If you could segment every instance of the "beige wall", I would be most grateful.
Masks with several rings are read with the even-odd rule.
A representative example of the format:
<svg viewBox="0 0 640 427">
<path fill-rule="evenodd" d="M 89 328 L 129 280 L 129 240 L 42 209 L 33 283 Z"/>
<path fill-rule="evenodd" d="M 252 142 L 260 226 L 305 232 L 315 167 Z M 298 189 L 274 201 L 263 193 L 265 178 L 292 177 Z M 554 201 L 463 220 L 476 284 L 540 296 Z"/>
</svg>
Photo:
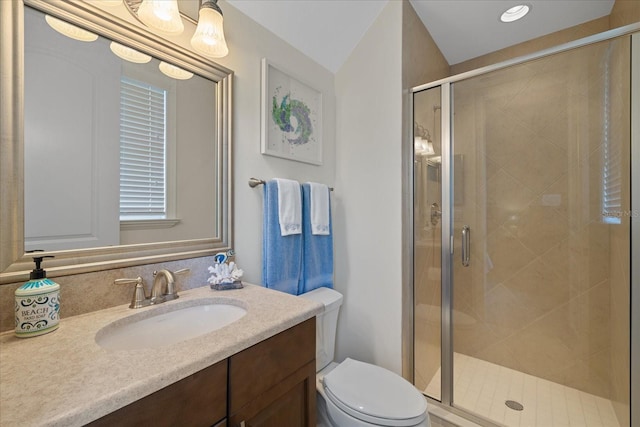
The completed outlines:
<svg viewBox="0 0 640 427">
<path fill-rule="evenodd" d="M 345 295 L 339 319 L 337 343 L 337 361 L 350 357 L 380 365 L 397 373 L 401 372 L 401 301 L 402 289 L 401 255 L 402 173 L 401 169 L 402 111 L 402 2 L 389 1 L 335 76 L 337 107 L 336 111 L 337 121 L 336 192 L 341 201 L 334 213 L 336 289 Z"/>
<path fill-rule="evenodd" d="M 410 2 L 404 0 L 403 4 L 402 27 L 402 71 L 403 89 L 407 89 L 448 76 L 450 72 L 449 65 L 428 31 L 413 8 Z"/>
<path fill-rule="evenodd" d="M 609 19 L 610 19 L 609 26 L 611 29 L 620 27 L 637 22 L 640 22 L 640 1 L 636 0 L 616 0 L 612 9 Z"/>
</svg>

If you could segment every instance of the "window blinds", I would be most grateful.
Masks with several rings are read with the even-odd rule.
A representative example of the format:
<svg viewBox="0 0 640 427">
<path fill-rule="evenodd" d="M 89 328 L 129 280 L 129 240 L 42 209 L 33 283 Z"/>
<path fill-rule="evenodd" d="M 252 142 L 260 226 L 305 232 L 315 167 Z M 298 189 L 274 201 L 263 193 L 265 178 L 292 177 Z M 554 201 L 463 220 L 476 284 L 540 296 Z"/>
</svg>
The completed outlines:
<svg viewBox="0 0 640 427">
<path fill-rule="evenodd" d="M 123 76 L 121 80 L 120 133 L 120 219 L 139 219 L 166 218 L 166 91 L 146 83 Z"/>
<path fill-rule="evenodd" d="M 602 214 L 603 222 L 610 224 L 621 224 L 621 218 L 624 213 L 622 209 L 622 158 L 620 150 L 620 144 L 612 140 L 610 132 L 611 84 L 610 66 L 611 62 L 611 46 L 610 45 L 607 53 L 603 76 L 604 86 L 603 119 L 603 126 L 602 130 L 603 138 L 603 158 L 602 203 L 603 212 Z"/>
</svg>

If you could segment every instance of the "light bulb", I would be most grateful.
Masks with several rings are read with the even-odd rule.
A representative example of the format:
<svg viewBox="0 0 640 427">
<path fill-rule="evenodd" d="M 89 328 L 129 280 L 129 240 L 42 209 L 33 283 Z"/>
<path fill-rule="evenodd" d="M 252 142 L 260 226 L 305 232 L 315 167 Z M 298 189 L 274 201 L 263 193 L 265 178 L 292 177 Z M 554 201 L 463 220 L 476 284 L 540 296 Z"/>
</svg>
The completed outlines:
<svg viewBox="0 0 640 427">
<path fill-rule="evenodd" d="M 178 8 L 177 0 L 143 0 L 137 12 L 139 18 L 143 23 L 160 32 L 169 35 L 177 35 L 183 33 L 184 27 Z"/>
<path fill-rule="evenodd" d="M 192 47 L 198 52 L 206 56 L 216 58 L 225 57 L 228 53 L 228 49 L 224 35 L 223 24 L 223 18 L 221 14 L 213 8 L 206 6 L 202 6 L 199 12 L 199 18 L 196 30 L 191 40 Z"/>
</svg>

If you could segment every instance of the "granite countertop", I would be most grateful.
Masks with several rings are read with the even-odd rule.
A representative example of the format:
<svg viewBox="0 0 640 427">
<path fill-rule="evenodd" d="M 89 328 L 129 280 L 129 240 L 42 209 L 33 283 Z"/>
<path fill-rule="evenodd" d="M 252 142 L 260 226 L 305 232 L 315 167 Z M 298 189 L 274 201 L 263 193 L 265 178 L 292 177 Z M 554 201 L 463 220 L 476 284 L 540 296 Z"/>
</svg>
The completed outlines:
<svg viewBox="0 0 640 427">
<path fill-rule="evenodd" d="M 73 317 L 61 319 L 59 329 L 49 334 L 28 338 L 16 338 L 11 330 L 0 335 L 0 426 L 80 426 L 99 418 L 228 357 L 316 315 L 323 309 L 318 303 L 258 286 L 245 284 L 245 288 L 236 290 L 214 291 L 207 286 L 181 292 L 180 298 L 159 305 L 133 310 L 124 305 Z M 232 324 L 192 339 L 159 349 L 123 350 L 105 350 L 96 343 L 95 336 L 99 330 L 113 321 L 150 310 L 168 311 L 173 304 L 189 305 L 203 297 L 240 306 L 247 310 L 247 314 Z"/>
</svg>

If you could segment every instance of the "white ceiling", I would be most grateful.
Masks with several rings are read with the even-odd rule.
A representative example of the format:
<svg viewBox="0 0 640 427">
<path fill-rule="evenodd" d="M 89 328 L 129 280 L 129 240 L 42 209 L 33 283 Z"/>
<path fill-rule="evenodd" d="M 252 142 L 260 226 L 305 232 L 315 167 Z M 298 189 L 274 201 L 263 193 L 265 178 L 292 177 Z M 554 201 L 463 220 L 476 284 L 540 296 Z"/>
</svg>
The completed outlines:
<svg viewBox="0 0 640 427">
<path fill-rule="evenodd" d="M 506 24 L 499 22 L 499 15 L 511 6 L 518 4 L 518 0 L 409 0 L 447 60 L 452 65 L 506 47 L 610 14 L 614 0 L 523 0 L 533 8 L 526 17 L 516 22 Z M 238 9 L 332 72 L 336 73 L 382 10 L 389 0 L 225 0 Z"/>
</svg>

